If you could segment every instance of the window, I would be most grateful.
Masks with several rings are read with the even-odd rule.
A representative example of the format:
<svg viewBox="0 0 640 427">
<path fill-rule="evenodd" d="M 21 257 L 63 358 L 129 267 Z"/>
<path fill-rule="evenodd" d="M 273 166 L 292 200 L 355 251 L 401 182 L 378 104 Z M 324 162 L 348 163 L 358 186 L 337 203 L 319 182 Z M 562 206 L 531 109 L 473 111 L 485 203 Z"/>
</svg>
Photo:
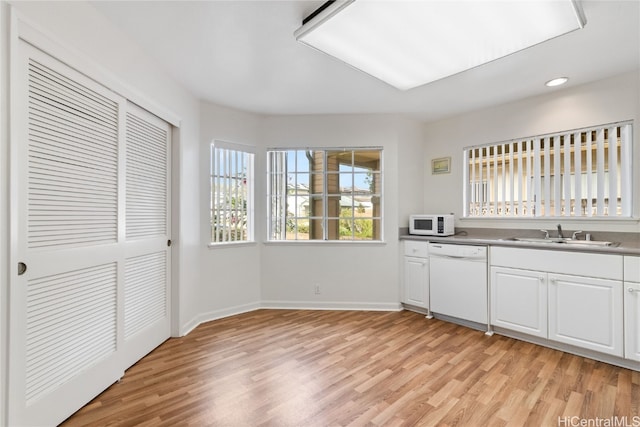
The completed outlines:
<svg viewBox="0 0 640 427">
<path fill-rule="evenodd" d="M 464 149 L 465 166 L 464 217 L 632 217 L 632 188 L 631 169 L 632 125 L 630 121 L 601 126 Z"/>
<path fill-rule="evenodd" d="M 215 141 L 211 146 L 210 173 L 211 203 L 210 201 L 211 236 L 210 243 L 216 244 L 253 241 L 253 192 L 254 154 L 245 147 Z"/>
<path fill-rule="evenodd" d="M 268 239 L 274 241 L 306 241 L 310 240 L 377 241 L 382 239 L 381 207 L 382 203 L 382 148 L 373 148 L 315 149 L 276 149 L 268 151 Z"/>
</svg>

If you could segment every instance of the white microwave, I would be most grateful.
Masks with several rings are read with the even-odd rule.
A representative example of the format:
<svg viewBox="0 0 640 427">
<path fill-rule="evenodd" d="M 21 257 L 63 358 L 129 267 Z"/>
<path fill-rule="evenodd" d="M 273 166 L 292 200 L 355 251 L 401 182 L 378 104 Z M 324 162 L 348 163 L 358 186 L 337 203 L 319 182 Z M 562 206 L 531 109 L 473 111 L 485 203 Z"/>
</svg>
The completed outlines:
<svg viewBox="0 0 640 427">
<path fill-rule="evenodd" d="M 409 233 L 414 235 L 441 236 L 449 236 L 454 234 L 454 214 L 417 214 L 415 215 L 410 215 L 409 226 Z"/>
</svg>

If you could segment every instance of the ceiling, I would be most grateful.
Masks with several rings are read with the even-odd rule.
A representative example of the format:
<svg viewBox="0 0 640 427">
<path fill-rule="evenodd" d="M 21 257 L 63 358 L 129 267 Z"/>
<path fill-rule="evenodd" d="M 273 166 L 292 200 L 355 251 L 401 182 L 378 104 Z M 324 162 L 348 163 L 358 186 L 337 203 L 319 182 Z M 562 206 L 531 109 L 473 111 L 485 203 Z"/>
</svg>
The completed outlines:
<svg viewBox="0 0 640 427">
<path fill-rule="evenodd" d="M 556 91 L 640 68 L 640 2 L 636 0 L 581 1 L 588 22 L 584 28 L 465 72 L 406 91 L 400 91 L 333 58 L 297 42 L 293 35 L 303 19 L 325 1 L 260 1 L 92 1 L 97 9 L 139 45 L 172 76 L 199 99 L 253 113 L 268 114 L 398 113 L 425 121 L 431 121 L 477 109 Z M 558 76 L 570 76 L 569 84 L 558 88 L 546 88 L 543 82 Z"/>
</svg>

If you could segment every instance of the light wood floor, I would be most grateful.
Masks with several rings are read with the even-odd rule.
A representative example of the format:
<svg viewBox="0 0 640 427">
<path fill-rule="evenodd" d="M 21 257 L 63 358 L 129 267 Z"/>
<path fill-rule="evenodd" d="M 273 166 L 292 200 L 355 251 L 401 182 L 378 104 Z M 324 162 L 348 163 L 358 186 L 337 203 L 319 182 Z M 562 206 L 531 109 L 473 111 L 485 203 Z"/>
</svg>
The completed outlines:
<svg viewBox="0 0 640 427">
<path fill-rule="evenodd" d="M 640 373 L 500 336 L 487 337 L 481 332 L 408 312 L 376 312 L 261 310 L 203 324 L 183 339 L 170 339 L 128 370 L 122 381 L 112 386 L 66 421 L 64 426 L 97 425 L 198 426 L 341 426 L 345 425 L 532 426 L 570 426 L 569 420 L 622 417 L 630 424 L 640 413 Z"/>
</svg>

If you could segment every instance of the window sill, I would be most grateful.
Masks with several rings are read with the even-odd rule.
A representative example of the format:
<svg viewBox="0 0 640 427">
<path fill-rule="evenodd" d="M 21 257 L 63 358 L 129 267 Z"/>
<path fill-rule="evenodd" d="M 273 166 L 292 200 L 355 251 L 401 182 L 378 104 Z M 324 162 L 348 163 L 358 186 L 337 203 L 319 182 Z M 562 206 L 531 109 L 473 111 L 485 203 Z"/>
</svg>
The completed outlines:
<svg viewBox="0 0 640 427">
<path fill-rule="evenodd" d="M 214 243 L 210 243 L 207 245 L 209 250 L 210 249 L 222 249 L 235 248 L 242 247 L 257 246 L 257 242 L 255 241 L 244 241 L 240 242 L 236 242 Z"/>
<path fill-rule="evenodd" d="M 384 241 L 351 241 L 329 240 L 289 240 L 285 241 L 267 241 L 263 242 L 264 245 L 269 246 L 285 246 L 289 245 L 293 246 L 308 245 L 317 245 L 322 246 L 324 245 L 335 246 L 385 246 L 387 243 Z"/>
<path fill-rule="evenodd" d="M 514 222 L 514 223 L 526 221 L 543 223 L 548 222 L 558 223 L 562 221 L 579 222 L 606 222 L 620 224 L 634 224 L 640 222 L 640 217 L 623 218 L 617 217 L 576 217 L 572 216 L 540 217 L 514 217 L 506 216 L 504 217 L 462 217 L 458 218 L 461 222 L 482 221 L 495 221 Z"/>
</svg>

